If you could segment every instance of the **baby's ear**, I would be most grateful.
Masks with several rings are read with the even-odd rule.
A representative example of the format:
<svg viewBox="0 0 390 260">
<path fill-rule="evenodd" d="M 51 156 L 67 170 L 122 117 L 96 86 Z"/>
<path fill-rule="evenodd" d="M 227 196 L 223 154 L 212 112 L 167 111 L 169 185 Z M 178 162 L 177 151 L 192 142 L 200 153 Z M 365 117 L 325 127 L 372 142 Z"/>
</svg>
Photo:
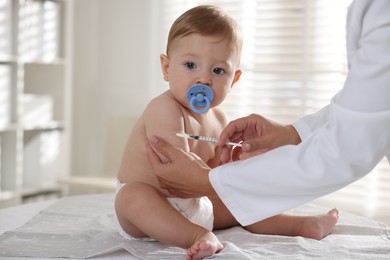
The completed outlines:
<svg viewBox="0 0 390 260">
<path fill-rule="evenodd" d="M 163 54 L 161 54 L 160 57 L 161 66 L 163 74 L 163 77 L 165 81 L 169 81 L 169 57 L 167 55 Z"/>
<path fill-rule="evenodd" d="M 237 70 L 235 73 L 234 79 L 232 85 L 233 86 L 240 78 L 242 74 L 242 71 L 241 70 Z"/>
</svg>

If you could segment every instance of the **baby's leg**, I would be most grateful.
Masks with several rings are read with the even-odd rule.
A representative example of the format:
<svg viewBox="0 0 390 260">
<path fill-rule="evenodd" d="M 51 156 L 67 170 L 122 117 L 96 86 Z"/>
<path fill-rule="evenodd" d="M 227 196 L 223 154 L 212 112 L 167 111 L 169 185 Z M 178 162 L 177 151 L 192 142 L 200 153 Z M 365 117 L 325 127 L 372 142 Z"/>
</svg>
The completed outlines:
<svg viewBox="0 0 390 260">
<path fill-rule="evenodd" d="M 206 229 L 192 223 L 169 204 L 164 195 L 152 186 L 144 183 L 125 184 L 118 192 L 115 201 L 115 207 L 119 222 L 125 232 L 136 238 L 146 237 L 150 237 L 158 240 L 163 243 L 176 246 L 183 248 L 188 248 L 197 243 L 207 244 L 210 246 L 201 254 L 194 254 L 194 259 L 198 259 L 197 255 L 206 254 L 202 258 L 212 255 L 222 249 L 222 245 L 214 234 Z"/>
<path fill-rule="evenodd" d="M 264 220 L 245 227 L 249 231 L 259 234 L 269 234 L 291 236 L 300 236 L 319 240 L 326 236 L 332 232 L 336 223 L 338 219 L 338 209 L 333 209 L 325 214 L 318 215 L 312 216 L 298 216 L 282 214 L 271 217 Z"/>
<path fill-rule="evenodd" d="M 219 198 L 215 197 L 211 197 L 209 198 L 213 205 L 214 223 L 213 222 L 214 229 L 219 229 L 231 227 L 239 224 L 238 223 Z M 209 234 L 214 234 L 210 232 L 210 233 L 199 239 L 187 251 L 187 260 L 194 259 L 202 259 L 206 257 L 206 256 L 210 256 L 210 253 L 216 249 L 218 250 L 214 252 L 219 252 L 223 248 L 222 244 L 221 244 L 218 239 L 218 243 L 210 243 L 210 238 L 208 238 Z"/>
<path fill-rule="evenodd" d="M 235 226 L 241 226 L 238 222 L 230 212 L 223 202 L 221 200 L 219 197 L 211 197 L 209 198 L 213 205 L 214 222 L 213 224 L 214 230 L 223 229 L 229 228 Z"/>
</svg>

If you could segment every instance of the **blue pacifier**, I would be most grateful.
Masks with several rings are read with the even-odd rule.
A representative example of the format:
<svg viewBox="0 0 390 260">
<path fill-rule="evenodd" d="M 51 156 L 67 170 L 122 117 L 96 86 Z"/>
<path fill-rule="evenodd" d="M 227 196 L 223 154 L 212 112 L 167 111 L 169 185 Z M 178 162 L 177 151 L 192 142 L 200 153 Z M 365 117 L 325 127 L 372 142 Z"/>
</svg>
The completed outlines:
<svg viewBox="0 0 390 260">
<path fill-rule="evenodd" d="M 196 113 L 200 114 L 206 112 L 209 108 L 214 96 L 213 92 L 210 87 L 207 86 L 202 84 L 194 84 L 187 92 L 187 98 L 189 102 L 191 110 Z"/>
</svg>

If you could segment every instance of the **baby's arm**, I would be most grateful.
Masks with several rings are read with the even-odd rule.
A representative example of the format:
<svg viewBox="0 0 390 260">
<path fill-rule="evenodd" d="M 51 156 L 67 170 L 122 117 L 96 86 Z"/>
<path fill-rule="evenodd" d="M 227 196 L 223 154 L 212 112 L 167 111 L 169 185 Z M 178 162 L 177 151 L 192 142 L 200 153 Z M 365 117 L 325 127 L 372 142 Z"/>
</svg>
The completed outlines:
<svg viewBox="0 0 390 260">
<path fill-rule="evenodd" d="M 206 136 L 216 137 L 220 137 L 219 136 L 222 131 L 227 125 L 229 122 L 229 120 L 225 112 L 221 109 L 217 107 L 212 109 L 214 110 L 213 111 L 215 119 L 213 125 L 214 128 L 218 128 L 214 131 L 217 132 Z M 214 168 L 222 164 L 223 164 L 220 158 L 221 156 L 221 148 L 217 145 L 211 144 L 213 145 L 215 150 L 213 158 L 210 158 L 207 162 L 208 166 L 212 168 Z"/>
<path fill-rule="evenodd" d="M 177 101 L 171 97 L 163 94 L 150 102 L 144 113 L 145 130 L 145 134 L 147 138 L 153 136 L 157 136 L 162 138 L 172 145 L 179 148 L 183 149 L 188 152 L 189 148 L 188 141 L 185 139 L 176 137 L 176 133 L 180 132 L 184 132 L 185 124 L 181 105 Z M 163 158 L 163 156 L 159 155 L 163 162 L 167 160 L 167 158 Z"/>
</svg>

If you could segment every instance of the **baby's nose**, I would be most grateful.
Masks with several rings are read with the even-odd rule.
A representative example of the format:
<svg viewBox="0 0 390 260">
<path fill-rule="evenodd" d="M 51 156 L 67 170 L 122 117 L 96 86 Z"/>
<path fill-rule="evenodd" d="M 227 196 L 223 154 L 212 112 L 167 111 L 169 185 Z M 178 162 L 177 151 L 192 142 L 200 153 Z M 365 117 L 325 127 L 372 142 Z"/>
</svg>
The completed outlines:
<svg viewBox="0 0 390 260">
<path fill-rule="evenodd" d="M 203 84 L 209 86 L 211 86 L 212 82 L 211 80 L 210 73 L 202 73 L 198 78 L 196 82 L 198 84 Z"/>
</svg>

